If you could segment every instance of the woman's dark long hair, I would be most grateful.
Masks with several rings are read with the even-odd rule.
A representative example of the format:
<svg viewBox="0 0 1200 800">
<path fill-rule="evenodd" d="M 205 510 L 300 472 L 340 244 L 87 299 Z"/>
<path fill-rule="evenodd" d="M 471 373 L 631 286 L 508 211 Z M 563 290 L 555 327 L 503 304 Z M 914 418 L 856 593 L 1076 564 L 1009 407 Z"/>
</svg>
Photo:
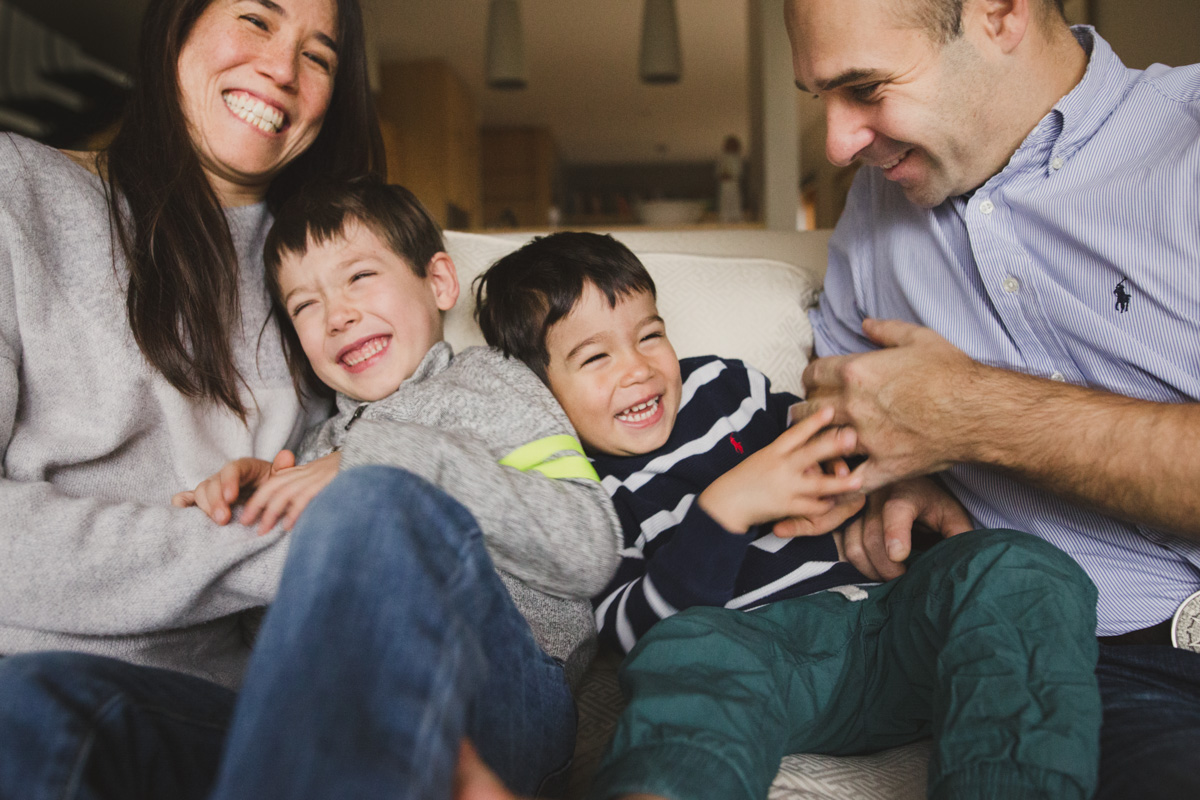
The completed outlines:
<svg viewBox="0 0 1200 800">
<path fill-rule="evenodd" d="M 179 97 L 177 63 L 192 26 L 213 0 L 151 0 L 142 25 L 136 82 L 121 128 L 101 161 L 115 241 L 126 257 L 130 274 L 126 306 L 133 336 L 144 356 L 182 395 L 219 402 L 245 420 L 246 410 L 239 391 L 243 380 L 234 361 L 229 329 L 239 317 L 237 257 L 223 210 L 203 171 L 192 142 Z M 359 0 L 338 0 L 338 65 L 332 97 L 320 132 L 314 143 L 279 174 L 268 189 L 267 203 L 272 210 L 311 181 L 384 175 L 383 147 L 370 88 Z"/>
</svg>

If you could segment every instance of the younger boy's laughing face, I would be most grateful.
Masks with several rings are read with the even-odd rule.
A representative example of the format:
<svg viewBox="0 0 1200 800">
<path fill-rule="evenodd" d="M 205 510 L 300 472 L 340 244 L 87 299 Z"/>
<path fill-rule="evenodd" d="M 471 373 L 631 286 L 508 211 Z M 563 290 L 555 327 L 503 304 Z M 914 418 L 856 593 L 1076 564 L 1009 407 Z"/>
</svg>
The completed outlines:
<svg viewBox="0 0 1200 800">
<path fill-rule="evenodd" d="M 372 402 L 390 395 L 414 372 L 430 348 L 443 338 L 442 312 L 451 309 L 458 298 L 459 286 L 453 262 L 446 253 L 437 253 L 426 267 L 426 277 L 419 277 L 405 259 L 392 252 L 369 228 L 351 219 L 341 235 L 321 244 L 310 241 L 305 254 L 286 253 L 279 268 L 279 282 L 284 304 L 305 353 L 318 377 L 328 386 L 356 400 Z"/>
<path fill-rule="evenodd" d="M 673 428 L 682 393 L 679 363 L 651 294 L 642 292 L 619 298 L 612 307 L 603 293 L 588 283 L 571 313 L 550 327 L 546 341 L 549 358 L 547 370 L 548 384 L 588 450 L 612 455 L 627 456 L 644 454 L 664 446 Z"/>
</svg>

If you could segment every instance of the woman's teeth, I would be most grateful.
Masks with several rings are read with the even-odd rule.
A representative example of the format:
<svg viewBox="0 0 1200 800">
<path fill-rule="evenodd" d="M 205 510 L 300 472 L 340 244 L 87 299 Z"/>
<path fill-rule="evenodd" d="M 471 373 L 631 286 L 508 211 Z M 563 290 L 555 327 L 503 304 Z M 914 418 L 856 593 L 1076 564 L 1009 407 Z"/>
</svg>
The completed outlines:
<svg viewBox="0 0 1200 800">
<path fill-rule="evenodd" d="M 267 133 L 277 133 L 285 120 L 284 114 L 277 109 L 248 95 L 230 92 L 222 95 L 226 105 L 241 119 Z"/>
<path fill-rule="evenodd" d="M 372 339 L 360 348 L 345 355 L 342 360 L 347 366 L 354 366 L 366 360 L 384 350 L 386 346 L 386 340 L 380 336 L 380 338 Z"/>
<path fill-rule="evenodd" d="M 627 422 L 637 422 L 648 418 L 656 412 L 660 397 L 656 397 L 643 403 L 634 406 L 618 414 L 617 417 L 620 421 Z"/>
</svg>

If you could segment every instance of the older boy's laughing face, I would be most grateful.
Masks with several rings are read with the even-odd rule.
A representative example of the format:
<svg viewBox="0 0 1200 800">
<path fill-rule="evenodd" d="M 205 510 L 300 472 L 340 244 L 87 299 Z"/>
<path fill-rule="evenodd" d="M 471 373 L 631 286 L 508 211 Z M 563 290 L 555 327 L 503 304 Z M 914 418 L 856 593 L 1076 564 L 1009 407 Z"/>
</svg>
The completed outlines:
<svg viewBox="0 0 1200 800">
<path fill-rule="evenodd" d="M 318 377 L 328 386 L 352 398 L 369 402 L 387 397 L 411 376 L 431 347 L 443 339 L 442 311 L 451 309 L 457 299 L 459 287 L 453 261 L 444 253 L 438 253 L 426 267 L 426 277 L 417 276 L 405 259 L 395 254 L 366 226 L 350 220 L 341 236 L 320 244 L 311 241 L 304 255 L 288 254 L 281 261 L 279 281 L 284 304 L 305 353 Z"/>
<path fill-rule="evenodd" d="M 612 455 L 627 456 L 644 454 L 664 446 L 672 430 L 682 394 L 679 362 L 670 343 L 653 297 L 645 292 L 619 298 L 614 308 L 603 294 L 589 283 L 570 314 L 551 327 L 546 340 L 549 359 L 547 378 L 552 391 L 588 449 Z"/>
</svg>

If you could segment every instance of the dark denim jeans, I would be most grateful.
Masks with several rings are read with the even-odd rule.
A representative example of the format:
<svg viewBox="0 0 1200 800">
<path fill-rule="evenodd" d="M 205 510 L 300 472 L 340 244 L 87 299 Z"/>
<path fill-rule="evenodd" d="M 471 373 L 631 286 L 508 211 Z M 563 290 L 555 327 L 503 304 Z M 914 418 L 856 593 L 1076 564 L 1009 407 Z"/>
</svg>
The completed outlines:
<svg viewBox="0 0 1200 800">
<path fill-rule="evenodd" d="M 296 530 L 276 601 L 266 615 L 240 695 L 195 677 L 82 654 L 44 653 L 0 658 L 0 796 L 3 800 L 180 798 L 449 798 L 460 739 L 469 734 L 483 757 L 513 789 L 530 794 L 565 769 L 573 750 L 576 711 L 561 666 L 541 651 L 494 570 L 476 523 L 462 506 L 424 481 L 400 470 L 371 466 L 340 475 L 308 508 Z"/>
<path fill-rule="evenodd" d="M 1133 645 L 1129 646 L 1101 646 L 1097 671 L 1103 704 L 1101 736 L 1101 774 L 1097 800 L 1181 800 L 1200 797 L 1200 654 L 1157 645 Z"/>
</svg>

